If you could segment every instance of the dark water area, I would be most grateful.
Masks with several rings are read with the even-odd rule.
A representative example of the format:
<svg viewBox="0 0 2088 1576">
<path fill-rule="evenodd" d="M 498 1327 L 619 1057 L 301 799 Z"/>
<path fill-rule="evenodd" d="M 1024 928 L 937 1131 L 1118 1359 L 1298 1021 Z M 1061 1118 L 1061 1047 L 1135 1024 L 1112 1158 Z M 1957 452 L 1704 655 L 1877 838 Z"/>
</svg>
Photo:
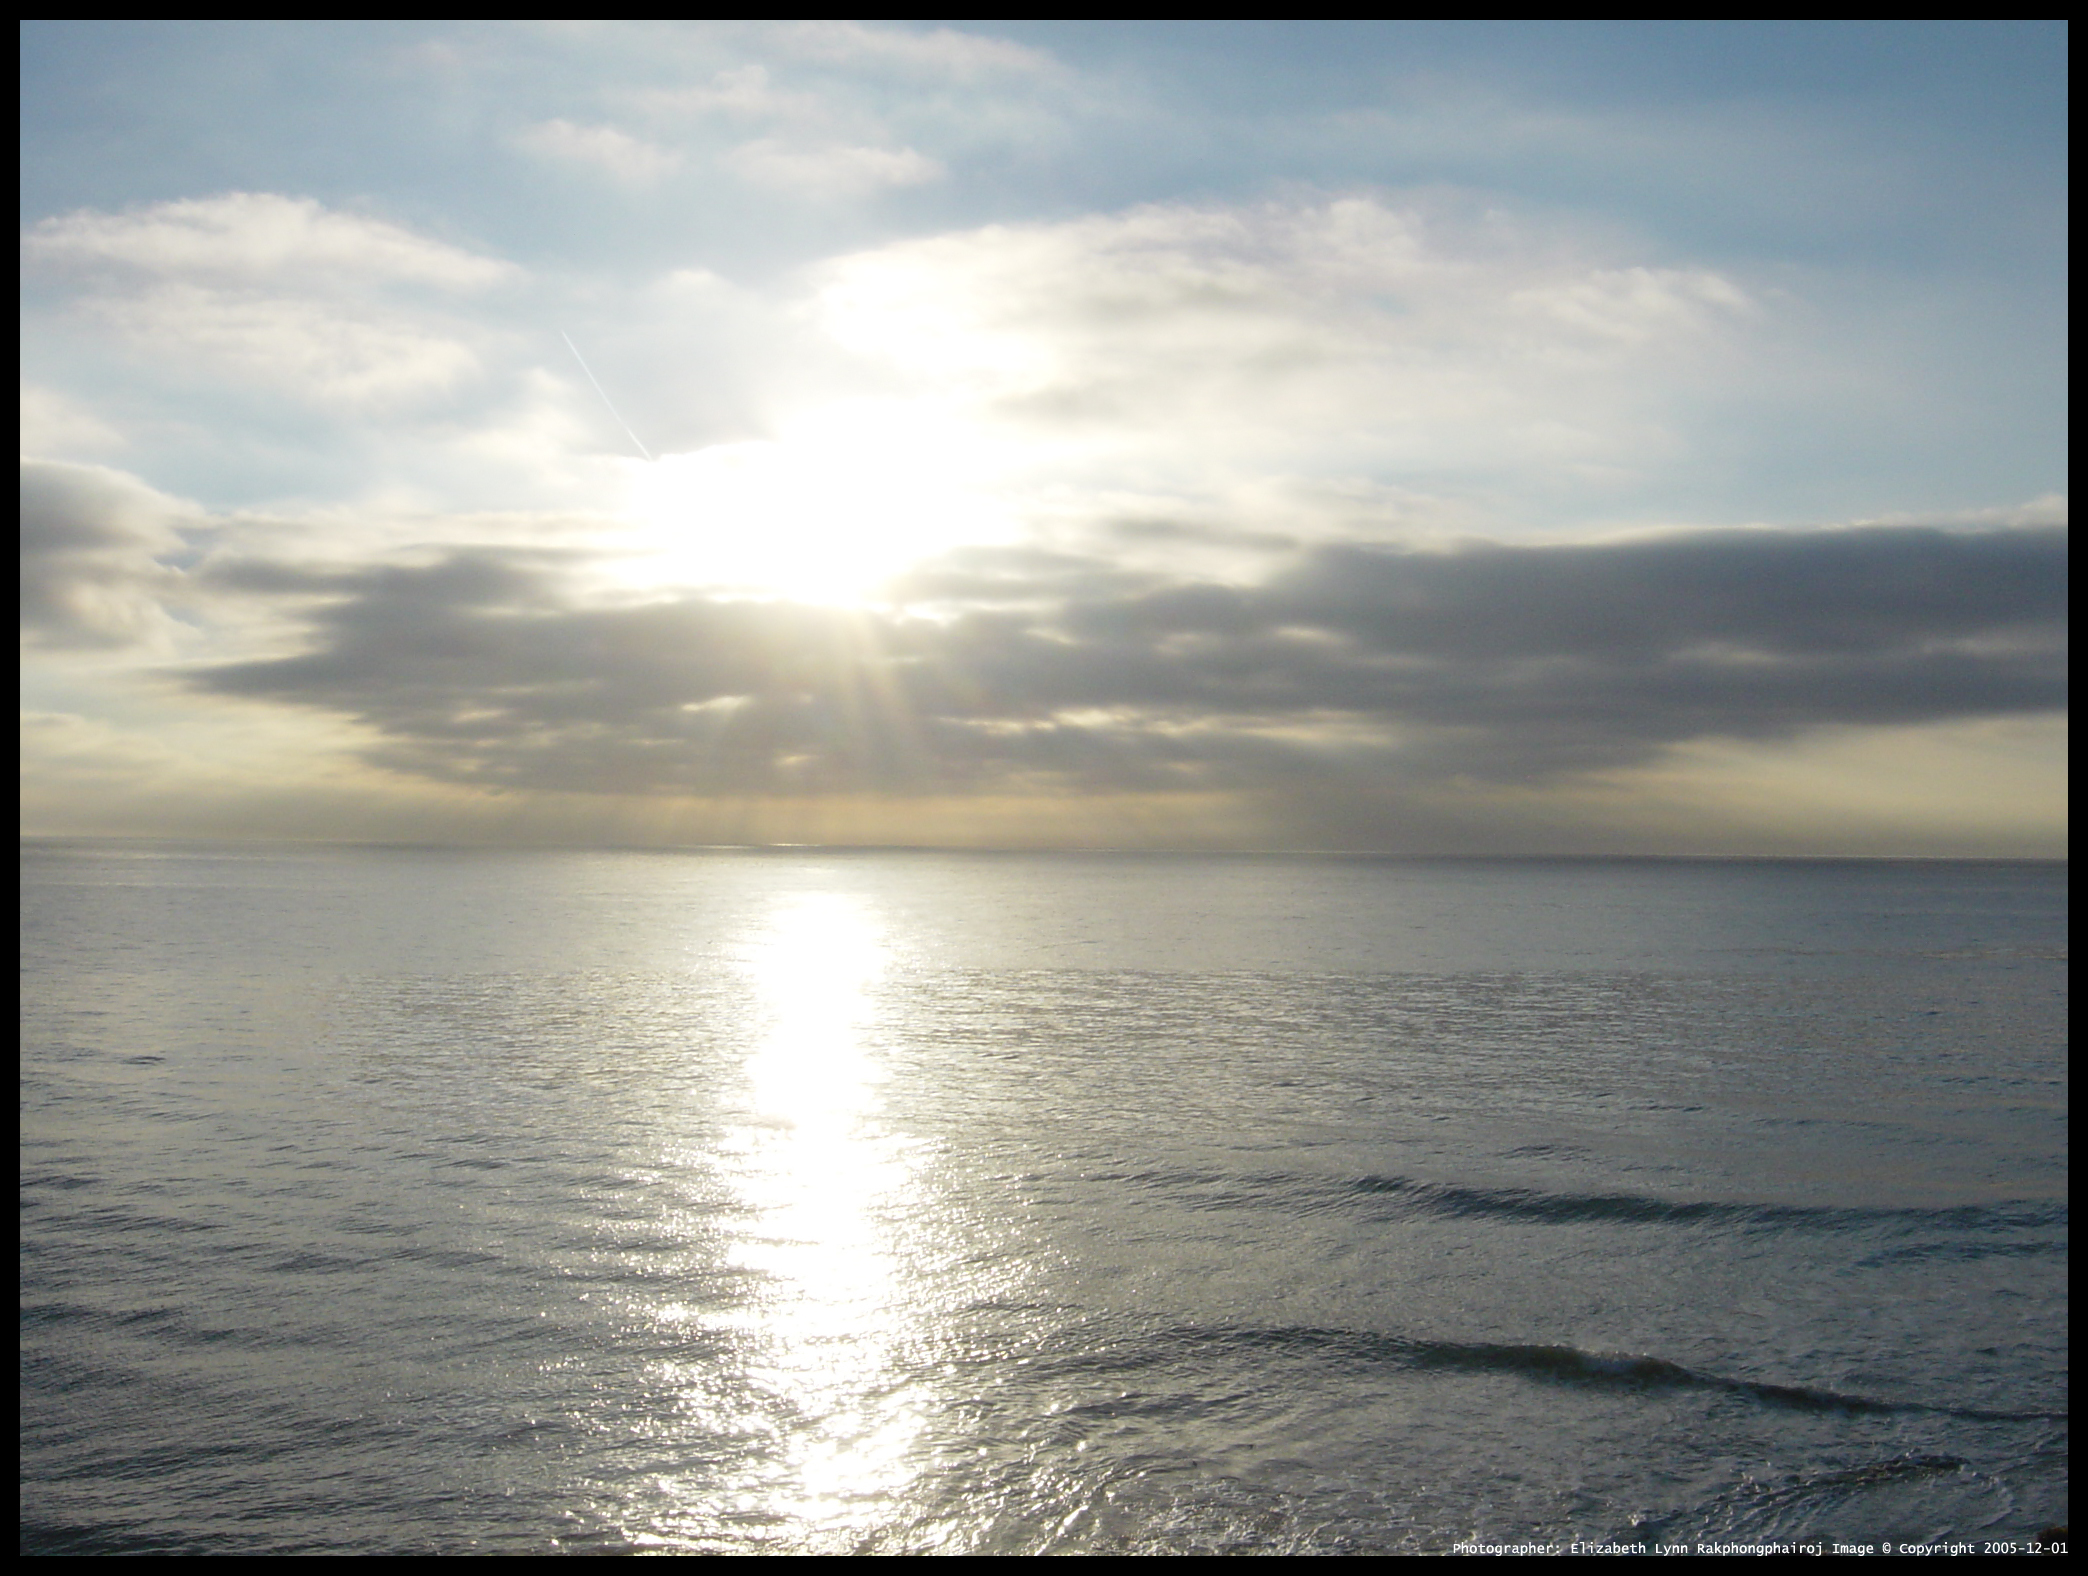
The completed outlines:
<svg viewBox="0 0 2088 1576">
<path fill-rule="evenodd" d="M 782 852 L 496 852 L 29 840 L 23 844 L 23 1535 L 32 1553 L 1445 1553 L 1461 1542 L 2018 1540 L 2066 1519 L 2065 867 L 2013 862 L 1482 861 Z"/>
</svg>

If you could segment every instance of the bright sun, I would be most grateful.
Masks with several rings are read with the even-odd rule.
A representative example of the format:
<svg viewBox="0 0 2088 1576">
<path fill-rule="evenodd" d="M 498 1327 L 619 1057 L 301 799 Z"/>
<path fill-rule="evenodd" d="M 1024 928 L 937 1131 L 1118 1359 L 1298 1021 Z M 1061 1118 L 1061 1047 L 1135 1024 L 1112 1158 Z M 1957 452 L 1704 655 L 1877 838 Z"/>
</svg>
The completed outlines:
<svg viewBox="0 0 2088 1576">
<path fill-rule="evenodd" d="M 775 439 L 728 443 L 659 458 L 635 469 L 630 509 L 640 526 L 639 553 L 630 570 L 647 585 L 708 587 L 829 604 L 856 604 L 872 598 L 882 583 L 922 559 L 956 546 L 1005 540 L 1007 524 L 981 484 L 988 457 L 978 438 L 959 423 L 928 420 L 918 409 L 893 410 L 868 401 L 823 409 L 789 425 Z"/>
</svg>

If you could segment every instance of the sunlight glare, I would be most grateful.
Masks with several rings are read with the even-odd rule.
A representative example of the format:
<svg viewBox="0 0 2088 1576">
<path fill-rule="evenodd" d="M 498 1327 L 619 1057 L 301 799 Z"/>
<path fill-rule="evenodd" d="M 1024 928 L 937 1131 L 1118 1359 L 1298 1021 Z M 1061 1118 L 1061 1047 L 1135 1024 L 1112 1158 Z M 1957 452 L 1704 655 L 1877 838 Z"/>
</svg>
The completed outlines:
<svg viewBox="0 0 2088 1576">
<path fill-rule="evenodd" d="M 859 604 L 873 597 L 880 584 L 925 558 L 959 545 L 1002 541 L 1008 533 L 1004 514 L 983 484 L 995 458 L 977 429 L 913 402 L 859 400 L 826 406 L 788 423 L 776 439 L 731 442 L 632 465 L 631 512 L 641 527 L 633 576 L 658 586 L 701 586 L 829 604 Z"/>
</svg>

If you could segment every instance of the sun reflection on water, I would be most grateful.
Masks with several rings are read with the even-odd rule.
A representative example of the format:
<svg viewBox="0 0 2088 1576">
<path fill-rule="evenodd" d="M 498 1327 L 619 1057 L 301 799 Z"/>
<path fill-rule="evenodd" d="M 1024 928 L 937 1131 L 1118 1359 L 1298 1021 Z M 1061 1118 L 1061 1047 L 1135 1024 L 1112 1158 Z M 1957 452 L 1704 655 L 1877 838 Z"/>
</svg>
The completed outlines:
<svg viewBox="0 0 2088 1576">
<path fill-rule="evenodd" d="M 762 1025 L 758 1044 L 745 1063 L 745 1115 L 725 1145 L 743 1215 L 729 1258 L 761 1287 L 739 1326 L 753 1354 L 747 1378 L 770 1401 L 782 1431 L 776 1459 L 739 1508 L 800 1547 L 845 1547 L 886 1515 L 909 1479 L 908 1459 L 923 1420 L 898 1371 L 910 1315 L 891 1223 L 913 1182 L 907 1147 L 879 1121 L 880 1060 L 868 1040 L 872 988 L 887 968 L 887 948 L 870 908 L 846 893 L 816 892 L 782 897 L 739 951 L 739 966 L 754 989 Z"/>
</svg>

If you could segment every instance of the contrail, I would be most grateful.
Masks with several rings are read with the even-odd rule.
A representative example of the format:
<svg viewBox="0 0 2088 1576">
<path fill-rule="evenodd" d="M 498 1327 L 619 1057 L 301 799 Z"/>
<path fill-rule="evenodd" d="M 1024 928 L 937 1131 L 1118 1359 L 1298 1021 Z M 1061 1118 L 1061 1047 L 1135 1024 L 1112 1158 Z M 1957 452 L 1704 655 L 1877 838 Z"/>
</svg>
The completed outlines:
<svg viewBox="0 0 2088 1576">
<path fill-rule="evenodd" d="M 622 417 L 568 335 L 561 331 L 561 335 L 588 378 L 614 417 L 646 460 L 651 461 L 653 457 Z"/>
</svg>

